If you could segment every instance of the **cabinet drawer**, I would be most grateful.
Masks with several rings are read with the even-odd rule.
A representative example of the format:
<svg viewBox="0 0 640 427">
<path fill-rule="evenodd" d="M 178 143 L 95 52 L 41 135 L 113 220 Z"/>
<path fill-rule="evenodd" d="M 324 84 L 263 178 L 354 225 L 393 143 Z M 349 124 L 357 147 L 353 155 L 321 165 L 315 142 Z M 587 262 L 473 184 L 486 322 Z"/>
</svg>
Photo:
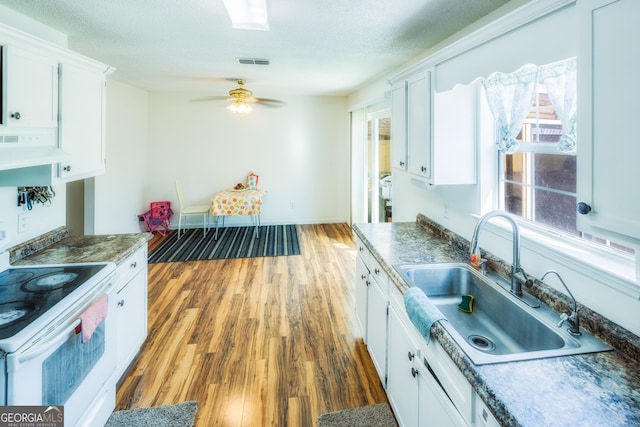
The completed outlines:
<svg viewBox="0 0 640 427">
<path fill-rule="evenodd" d="M 367 267 L 368 269 L 370 263 L 369 256 L 369 251 L 368 249 L 362 241 L 357 235 L 354 235 L 356 244 L 356 248 L 357 256 L 359 256 Z"/>
<path fill-rule="evenodd" d="M 120 264 L 117 269 L 118 279 L 119 283 L 118 292 L 138 273 L 141 271 L 146 270 L 147 264 L 147 249 L 145 245 Z"/>
<path fill-rule="evenodd" d="M 389 278 L 386 272 L 382 268 L 378 261 L 369 253 L 369 266 L 370 275 L 375 281 L 378 285 L 384 294 L 384 295 L 388 295 L 388 290 Z"/>
</svg>

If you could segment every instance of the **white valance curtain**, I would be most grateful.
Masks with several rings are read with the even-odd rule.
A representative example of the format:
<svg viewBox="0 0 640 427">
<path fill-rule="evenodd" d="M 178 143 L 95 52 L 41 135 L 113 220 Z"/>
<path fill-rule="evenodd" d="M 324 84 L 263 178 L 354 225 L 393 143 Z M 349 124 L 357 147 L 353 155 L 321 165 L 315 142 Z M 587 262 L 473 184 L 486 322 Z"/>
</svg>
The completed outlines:
<svg viewBox="0 0 640 427">
<path fill-rule="evenodd" d="M 496 122 L 498 130 L 497 148 L 506 153 L 512 153 L 517 150 L 519 143 L 515 139 L 519 133 L 524 121 L 532 107 L 532 102 L 535 96 L 537 83 L 539 76 L 543 79 L 553 106 L 562 124 L 563 133 L 558 143 L 558 150 L 568 153 L 576 153 L 576 136 L 577 84 L 576 79 L 577 73 L 576 57 L 538 67 L 534 65 L 527 65 L 512 73 L 495 73 L 489 76 L 483 83 L 488 104 Z"/>
<path fill-rule="evenodd" d="M 563 133 L 558 143 L 558 149 L 563 152 L 570 153 L 575 153 L 577 150 L 576 127 L 577 107 L 577 64 L 576 57 L 566 60 L 542 66 L 539 67 L 539 72 L 545 84 L 548 94 L 556 113 L 562 124 Z"/>
<path fill-rule="evenodd" d="M 513 73 L 495 73 L 489 76 L 483 83 L 488 104 L 496 122 L 498 131 L 498 136 L 496 144 L 498 149 L 507 153 L 512 153 L 516 151 L 519 144 L 515 139 L 519 133 L 523 123 L 531 109 L 533 98 L 534 100 L 537 78 L 537 67 L 533 65 L 526 65 Z"/>
</svg>

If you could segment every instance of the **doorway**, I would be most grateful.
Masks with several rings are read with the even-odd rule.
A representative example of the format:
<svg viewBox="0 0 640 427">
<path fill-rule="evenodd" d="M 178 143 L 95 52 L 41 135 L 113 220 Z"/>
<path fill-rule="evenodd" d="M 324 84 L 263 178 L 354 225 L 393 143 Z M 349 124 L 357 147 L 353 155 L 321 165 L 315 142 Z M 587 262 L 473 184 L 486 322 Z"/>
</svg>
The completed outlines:
<svg viewBox="0 0 640 427">
<path fill-rule="evenodd" d="M 392 184 L 390 155 L 391 149 L 391 137 L 390 133 L 391 123 L 390 109 L 386 109 L 367 114 L 367 183 L 367 223 L 392 222 L 392 207 L 391 188 Z"/>
</svg>

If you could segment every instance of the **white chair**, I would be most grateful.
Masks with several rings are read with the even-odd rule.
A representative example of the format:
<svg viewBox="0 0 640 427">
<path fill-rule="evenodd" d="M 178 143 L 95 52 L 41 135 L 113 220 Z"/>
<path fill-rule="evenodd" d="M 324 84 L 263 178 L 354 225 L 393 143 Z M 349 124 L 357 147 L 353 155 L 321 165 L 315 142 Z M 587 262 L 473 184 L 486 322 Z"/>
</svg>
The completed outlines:
<svg viewBox="0 0 640 427">
<path fill-rule="evenodd" d="M 181 182 L 176 180 L 176 190 L 178 198 L 179 204 L 179 215 L 178 240 L 180 237 L 182 220 L 183 216 L 186 217 L 198 215 L 203 215 L 203 237 L 206 237 L 206 235 L 209 223 L 210 205 L 198 205 L 188 206 L 185 204 Z"/>
</svg>

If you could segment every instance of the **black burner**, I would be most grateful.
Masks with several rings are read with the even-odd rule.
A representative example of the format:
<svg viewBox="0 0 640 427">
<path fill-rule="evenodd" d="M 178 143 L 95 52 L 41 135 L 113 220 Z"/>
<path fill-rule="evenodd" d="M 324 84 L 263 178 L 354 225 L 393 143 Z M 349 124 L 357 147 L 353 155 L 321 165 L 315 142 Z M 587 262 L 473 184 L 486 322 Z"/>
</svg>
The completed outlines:
<svg viewBox="0 0 640 427">
<path fill-rule="evenodd" d="M 75 270 L 71 268 L 67 268 L 63 271 L 58 271 L 45 274 L 42 275 L 30 280 L 21 287 L 23 291 L 30 292 L 47 292 L 63 288 L 74 284 L 75 283 L 85 281 L 83 279 L 86 274 L 81 270 Z"/>
<path fill-rule="evenodd" d="M 6 285 L 10 285 L 23 282 L 29 279 L 34 276 L 34 272 L 27 272 L 19 270 L 6 270 L 0 274 L 0 285 L 4 286 Z"/>
<path fill-rule="evenodd" d="M 38 308 L 38 307 L 35 303 L 27 301 L 15 301 L 0 304 L 0 327 L 6 326 L 18 321 L 27 316 L 35 312 Z"/>
</svg>

